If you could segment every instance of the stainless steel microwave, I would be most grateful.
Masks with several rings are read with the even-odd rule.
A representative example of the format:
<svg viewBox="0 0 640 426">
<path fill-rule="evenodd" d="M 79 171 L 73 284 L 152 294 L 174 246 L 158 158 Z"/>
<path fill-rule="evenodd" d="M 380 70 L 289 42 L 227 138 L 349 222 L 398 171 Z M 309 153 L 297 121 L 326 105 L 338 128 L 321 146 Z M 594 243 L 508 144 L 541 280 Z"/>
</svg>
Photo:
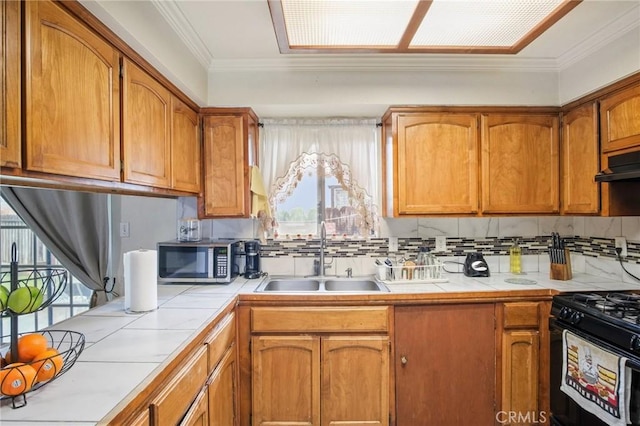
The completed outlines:
<svg viewBox="0 0 640 426">
<path fill-rule="evenodd" d="M 175 240 L 173 241 L 161 242 L 157 244 L 158 268 L 158 281 L 164 283 L 172 282 L 183 283 L 231 283 L 239 273 L 238 257 L 241 242 L 237 240 L 204 240 L 197 242 L 183 242 Z"/>
</svg>

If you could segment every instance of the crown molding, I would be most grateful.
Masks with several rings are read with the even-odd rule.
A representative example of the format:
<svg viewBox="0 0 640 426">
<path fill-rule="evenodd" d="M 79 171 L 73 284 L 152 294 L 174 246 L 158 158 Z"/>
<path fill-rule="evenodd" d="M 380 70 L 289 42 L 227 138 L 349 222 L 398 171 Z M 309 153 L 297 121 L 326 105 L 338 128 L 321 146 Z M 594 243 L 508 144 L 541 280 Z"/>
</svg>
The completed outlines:
<svg viewBox="0 0 640 426">
<path fill-rule="evenodd" d="M 514 72 L 557 72 L 557 62 L 552 59 L 541 59 L 510 57 L 481 57 L 470 55 L 434 55 L 414 57 L 389 54 L 384 57 L 368 57 L 364 56 L 336 57 L 321 55 L 271 58 L 267 59 L 213 59 L 209 72 L 235 72 L 260 70 L 265 71 L 320 71 L 373 72 L 378 71 L 393 72 L 438 71 L 491 71 Z"/>
<path fill-rule="evenodd" d="M 640 26 L 640 3 L 611 23 L 582 41 L 557 59 L 557 66 L 559 71 L 564 70 L 572 65 L 593 54 L 610 43 L 631 31 Z"/>
<path fill-rule="evenodd" d="M 205 69 L 208 69 L 213 59 L 213 56 L 205 44 L 195 31 L 175 0 L 149 0 L 156 8 L 197 59 Z"/>
</svg>

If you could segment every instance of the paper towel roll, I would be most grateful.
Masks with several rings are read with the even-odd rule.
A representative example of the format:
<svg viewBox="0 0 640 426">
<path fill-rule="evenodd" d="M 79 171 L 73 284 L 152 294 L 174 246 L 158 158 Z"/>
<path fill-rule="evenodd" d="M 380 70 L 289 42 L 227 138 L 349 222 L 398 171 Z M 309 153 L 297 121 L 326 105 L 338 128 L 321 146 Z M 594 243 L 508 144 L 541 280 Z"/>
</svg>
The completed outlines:
<svg viewBox="0 0 640 426">
<path fill-rule="evenodd" d="M 157 308 L 157 252 L 154 250 L 148 250 L 141 249 L 124 253 L 124 278 L 125 300 L 124 306 L 126 312 L 144 312 L 153 310 Z"/>
</svg>

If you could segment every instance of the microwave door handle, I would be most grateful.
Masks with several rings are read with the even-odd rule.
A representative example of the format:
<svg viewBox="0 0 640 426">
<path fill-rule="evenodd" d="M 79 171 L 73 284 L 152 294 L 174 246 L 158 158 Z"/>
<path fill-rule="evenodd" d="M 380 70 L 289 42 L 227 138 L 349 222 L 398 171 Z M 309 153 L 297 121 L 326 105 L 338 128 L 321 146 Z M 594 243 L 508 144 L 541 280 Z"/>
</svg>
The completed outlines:
<svg viewBox="0 0 640 426">
<path fill-rule="evenodd" d="M 216 275 L 215 270 L 216 272 L 216 257 L 215 248 L 211 246 L 208 250 L 208 254 L 207 258 L 208 262 L 207 268 L 208 274 L 207 274 L 209 279 L 214 278 Z"/>
</svg>

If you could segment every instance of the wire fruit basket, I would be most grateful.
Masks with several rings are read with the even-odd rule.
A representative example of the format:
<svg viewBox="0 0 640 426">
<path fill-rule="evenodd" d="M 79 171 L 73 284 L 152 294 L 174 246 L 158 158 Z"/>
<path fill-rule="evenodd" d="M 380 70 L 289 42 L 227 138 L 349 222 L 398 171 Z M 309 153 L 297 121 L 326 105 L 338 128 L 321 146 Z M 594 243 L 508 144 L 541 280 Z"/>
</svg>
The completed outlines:
<svg viewBox="0 0 640 426">
<path fill-rule="evenodd" d="M 19 269 L 17 261 L 17 248 L 14 242 L 11 248 L 11 261 L 9 271 L 0 274 L 0 317 L 8 317 L 10 321 L 10 335 L 1 337 L 0 350 L 5 357 L 0 356 L 0 400 L 12 399 L 12 408 L 19 408 L 27 405 L 26 394 L 40 388 L 63 374 L 73 366 L 85 346 L 84 334 L 66 330 L 48 330 L 18 334 L 18 320 L 20 316 L 36 312 L 49 306 L 64 293 L 67 281 L 67 271 L 61 268 L 45 267 L 41 268 Z"/>
</svg>

